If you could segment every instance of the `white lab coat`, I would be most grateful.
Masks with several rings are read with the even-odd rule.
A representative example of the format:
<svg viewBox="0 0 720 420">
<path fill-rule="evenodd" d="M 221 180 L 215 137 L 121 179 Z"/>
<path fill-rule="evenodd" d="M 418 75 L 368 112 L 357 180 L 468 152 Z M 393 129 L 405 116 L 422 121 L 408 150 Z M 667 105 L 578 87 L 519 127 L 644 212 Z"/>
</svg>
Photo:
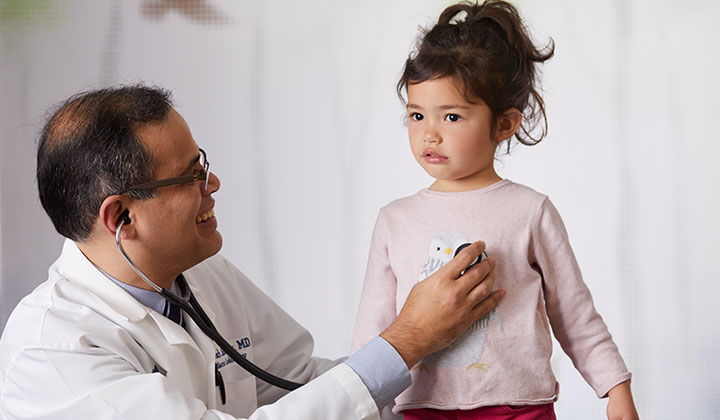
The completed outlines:
<svg viewBox="0 0 720 420">
<path fill-rule="evenodd" d="M 21 301 L 10 317 L 0 340 L 0 417 L 10 419 L 232 419 L 236 416 L 256 419 L 380 419 L 378 411 L 369 392 L 360 379 L 347 365 L 311 357 L 313 346 L 312 337 L 223 257 L 215 256 L 187 271 L 185 276 L 196 296 L 223 336 L 251 361 L 278 376 L 297 382 L 313 381 L 290 394 L 259 381 L 232 361 L 187 317 L 186 329 L 141 304 L 97 270 L 71 241 L 66 241 L 61 256 L 49 270 L 49 279 Z M 223 406 L 215 382 L 215 361 L 220 363 L 228 400 Z"/>
</svg>

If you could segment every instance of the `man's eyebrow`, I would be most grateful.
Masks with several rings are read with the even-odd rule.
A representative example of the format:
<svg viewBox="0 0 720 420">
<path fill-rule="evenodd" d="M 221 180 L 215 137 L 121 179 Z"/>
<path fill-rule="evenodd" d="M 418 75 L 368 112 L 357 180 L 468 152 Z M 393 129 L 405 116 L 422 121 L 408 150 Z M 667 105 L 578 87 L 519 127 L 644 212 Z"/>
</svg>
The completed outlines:
<svg viewBox="0 0 720 420">
<path fill-rule="evenodd" d="M 193 168 L 199 160 L 200 159 L 200 155 L 198 152 L 198 155 L 191 159 L 188 165 L 182 173 L 183 174 L 185 174 L 192 171 Z"/>
</svg>

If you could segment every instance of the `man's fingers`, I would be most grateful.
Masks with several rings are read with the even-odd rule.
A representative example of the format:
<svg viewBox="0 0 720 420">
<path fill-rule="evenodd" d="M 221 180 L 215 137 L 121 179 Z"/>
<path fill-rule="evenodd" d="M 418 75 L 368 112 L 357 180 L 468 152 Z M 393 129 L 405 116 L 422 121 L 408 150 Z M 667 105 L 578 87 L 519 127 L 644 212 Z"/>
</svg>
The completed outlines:
<svg viewBox="0 0 720 420">
<path fill-rule="evenodd" d="M 468 288 L 468 301 L 477 303 L 486 298 L 492 291 L 494 287 L 494 278 L 492 271 L 495 265 L 495 260 L 488 258 L 488 259 L 467 272 L 464 276 L 457 280 L 459 282 L 467 282 L 463 286 Z M 464 278 L 468 276 L 468 280 Z"/>
<path fill-rule="evenodd" d="M 488 274 L 492 272 L 496 265 L 496 261 L 494 257 L 490 256 L 481 262 L 473 266 L 471 269 L 467 270 L 463 276 L 458 278 L 456 282 L 469 293 L 475 289 L 480 284 L 484 284 L 487 280 Z M 492 289 L 493 285 L 492 279 L 489 283 L 489 288 L 487 294 Z"/>
<path fill-rule="evenodd" d="M 490 312 L 490 310 L 498 304 L 506 294 L 506 290 L 501 289 L 494 292 L 487 297 L 474 307 L 470 312 L 473 319 L 476 320 L 480 318 L 486 314 Z"/>
<path fill-rule="evenodd" d="M 453 278 L 458 278 L 463 271 L 485 250 L 486 246 L 483 241 L 476 241 L 462 250 L 459 254 L 448 262 L 443 268 L 451 274 Z"/>
</svg>

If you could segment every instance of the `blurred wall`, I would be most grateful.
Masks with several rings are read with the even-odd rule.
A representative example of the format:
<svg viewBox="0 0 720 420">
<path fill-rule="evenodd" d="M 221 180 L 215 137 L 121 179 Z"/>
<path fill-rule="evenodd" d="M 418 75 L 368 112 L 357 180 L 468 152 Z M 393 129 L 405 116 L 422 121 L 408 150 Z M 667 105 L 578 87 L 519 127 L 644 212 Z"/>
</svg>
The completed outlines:
<svg viewBox="0 0 720 420">
<path fill-rule="evenodd" d="M 316 353 L 337 358 L 348 351 L 372 228 L 379 207 L 396 198 L 414 193 L 431 182 L 410 156 L 401 105 L 393 89 L 420 25 L 429 25 L 449 2 L 434 0 L 269 2 L 265 1 L 175 0 L 6 0 L 0 4 L 0 222 L 0 326 L 4 324 L 16 302 L 46 278 L 47 268 L 58 255 L 62 241 L 40 208 L 34 178 L 36 136 L 46 114 L 56 102 L 83 89 L 140 81 L 172 89 L 177 106 L 223 182 L 215 208 L 225 243 L 222 252 L 316 336 Z M 501 175 L 550 195 L 564 217 L 576 253 L 597 304 L 634 375 L 633 390 L 643 419 L 713 419 L 720 408 L 720 323 L 718 315 L 720 241 L 720 181 L 717 125 L 720 121 L 720 86 L 716 75 L 720 59 L 720 4 L 717 0 L 547 1 L 516 1 L 539 44 L 554 38 L 557 54 L 543 69 L 550 133 L 538 147 L 517 147 L 497 165 Z M 603 420 L 605 400 L 598 400 L 558 347 L 552 360 L 561 386 L 558 418 Z"/>
</svg>

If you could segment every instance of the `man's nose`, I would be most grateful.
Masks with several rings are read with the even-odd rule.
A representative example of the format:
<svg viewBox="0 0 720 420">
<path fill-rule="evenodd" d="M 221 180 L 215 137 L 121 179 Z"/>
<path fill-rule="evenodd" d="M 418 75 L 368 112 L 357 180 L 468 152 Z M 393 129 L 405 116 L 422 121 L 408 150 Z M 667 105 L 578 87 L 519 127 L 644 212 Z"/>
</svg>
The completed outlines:
<svg viewBox="0 0 720 420">
<path fill-rule="evenodd" d="M 203 192 L 204 195 L 208 195 L 213 193 L 220 189 L 220 182 L 219 177 L 216 176 L 214 172 L 209 172 L 208 175 L 208 181 L 207 188 Z"/>
</svg>

